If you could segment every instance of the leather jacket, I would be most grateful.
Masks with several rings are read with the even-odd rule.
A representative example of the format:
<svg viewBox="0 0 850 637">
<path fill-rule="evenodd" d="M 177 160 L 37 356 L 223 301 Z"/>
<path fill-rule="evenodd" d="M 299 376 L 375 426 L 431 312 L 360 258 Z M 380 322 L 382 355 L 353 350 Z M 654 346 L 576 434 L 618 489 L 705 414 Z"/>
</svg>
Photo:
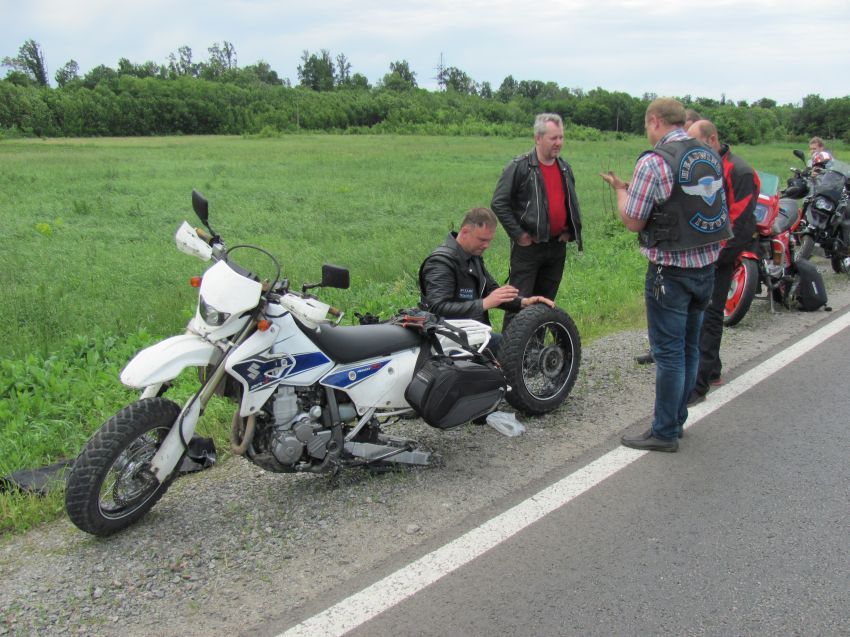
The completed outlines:
<svg viewBox="0 0 850 637">
<path fill-rule="evenodd" d="M 497 185 L 490 205 L 513 242 L 523 233 L 527 233 L 537 242 L 544 242 L 550 240 L 549 208 L 548 199 L 542 174 L 540 170 L 536 149 L 532 148 L 529 153 L 516 157 L 505 167 Z M 575 179 L 571 168 L 567 162 L 558 156 L 557 161 L 562 175 L 570 228 L 579 251 L 583 250 L 581 234 L 581 218 L 579 204 L 575 189 Z"/>
<path fill-rule="evenodd" d="M 437 247 L 423 262 L 419 271 L 420 307 L 432 313 L 448 319 L 472 319 L 490 325 L 489 317 L 483 306 L 483 299 L 499 286 L 484 266 L 482 257 L 467 255 L 456 241 L 457 233 L 451 232 L 447 237 L 443 244 Z M 500 305 L 500 309 L 515 311 L 521 310 L 521 298 L 517 297 L 514 301 Z"/>
</svg>

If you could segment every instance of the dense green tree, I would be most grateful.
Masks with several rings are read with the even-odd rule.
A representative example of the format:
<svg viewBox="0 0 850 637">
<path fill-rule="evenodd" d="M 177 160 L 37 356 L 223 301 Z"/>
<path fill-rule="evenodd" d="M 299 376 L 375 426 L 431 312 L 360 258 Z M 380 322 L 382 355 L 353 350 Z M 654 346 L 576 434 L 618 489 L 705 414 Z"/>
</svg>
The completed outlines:
<svg viewBox="0 0 850 637">
<path fill-rule="evenodd" d="M 261 60 L 253 65 L 249 65 L 238 70 L 233 80 L 239 84 L 256 83 L 272 85 L 284 85 L 289 86 L 289 80 L 282 80 L 266 61 Z"/>
<path fill-rule="evenodd" d="M 518 94 L 518 82 L 514 79 L 512 75 L 508 75 L 502 82 L 497 92 L 497 98 L 504 103 L 509 101 Z"/>
<path fill-rule="evenodd" d="M 413 89 L 417 87 L 416 74 L 410 70 L 408 62 L 404 59 L 399 61 L 391 62 L 389 66 L 389 73 L 385 74 L 381 82 L 383 87 L 396 91 Z"/>
<path fill-rule="evenodd" d="M 71 82 L 79 80 L 79 65 L 74 59 L 70 60 L 56 72 L 55 77 L 57 84 L 60 88 L 65 86 Z"/>
<path fill-rule="evenodd" d="M 438 83 L 444 90 L 448 90 L 467 95 L 477 95 L 478 87 L 477 83 L 466 73 L 457 67 L 450 66 L 442 69 L 438 77 Z"/>
<path fill-rule="evenodd" d="M 322 48 L 320 55 L 310 54 L 308 50 L 304 50 L 301 57 L 302 63 L 297 68 L 299 79 L 299 86 L 317 91 L 332 91 L 335 85 L 335 65 L 328 50 Z"/>
<path fill-rule="evenodd" d="M 20 48 L 17 56 L 3 58 L 1 65 L 23 73 L 39 86 L 48 86 L 49 84 L 47 68 L 41 48 L 40 44 L 29 38 Z"/>
<path fill-rule="evenodd" d="M 93 89 L 102 83 L 108 83 L 116 80 L 119 76 L 117 71 L 104 65 L 99 65 L 90 70 L 83 78 L 82 82 L 86 88 Z"/>
</svg>

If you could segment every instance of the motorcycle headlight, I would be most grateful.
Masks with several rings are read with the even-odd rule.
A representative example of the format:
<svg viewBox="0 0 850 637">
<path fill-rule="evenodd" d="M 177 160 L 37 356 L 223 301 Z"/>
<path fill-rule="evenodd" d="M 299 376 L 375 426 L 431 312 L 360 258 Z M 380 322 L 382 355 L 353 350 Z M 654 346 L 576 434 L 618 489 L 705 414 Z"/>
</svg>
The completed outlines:
<svg viewBox="0 0 850 637">
<path fill-rule="evenodd" d="M 231 315 L 225 312 L 221 312 L 204 301 L 203 297 L 199 297 L 199 313 L 204 322 L 213 326 L 221 326 Z"/>
<path fill-rule="evenodd" d="M 814 202 L 814 207 L 819 210 L 827 212 L 831 212 L 835 209 L 835 204 L 829 200 L 824 197 L 817 197 Z"/>
</svg>

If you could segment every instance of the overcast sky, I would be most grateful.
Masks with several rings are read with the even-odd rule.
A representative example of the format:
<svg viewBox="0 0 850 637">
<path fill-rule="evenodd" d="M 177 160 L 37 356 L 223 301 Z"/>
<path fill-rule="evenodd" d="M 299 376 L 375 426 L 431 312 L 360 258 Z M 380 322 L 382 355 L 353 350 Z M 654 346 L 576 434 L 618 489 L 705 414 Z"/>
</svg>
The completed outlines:
<svg viewBox="0 0 850 637">
<path fill-rule="evenodd" d="M 297 68 L 303 51 L 345 53 L 354 71 L 377 83 L 388 70 L 390 61 L 407 60 L 421 87 L 434 88 L 437 65 L 457 66 L 478 82 L 489 81 L 495 91 L 508 74 L 517 79 L 552 81 L 563 87 L 622 91 L 638 97 L 646 93 L 752 101 L 766 96 L 782 103 L 796 103 L 812 92 L 826 98 L 850 95 L 850 0 L 711 0 L 703 2 L 672 0 L 550 0 L 541 3 L 524 0 L 301 0 L 205 0 L 0 0 L 0 57 L 15 56 L 24 40 L 33 39 L 41 45 L 50 77 L 71 58 L 78 62 L 82 75 L 100 63 L 115 68 L 119 59 L 162 64 L 183 44 L 192 48 L 194 62 L 207 60 L 210 45 L 227 41 L 235 46 L 239 67 L 265 60 L 281 76 L 297 84 Z"/>
</svg>

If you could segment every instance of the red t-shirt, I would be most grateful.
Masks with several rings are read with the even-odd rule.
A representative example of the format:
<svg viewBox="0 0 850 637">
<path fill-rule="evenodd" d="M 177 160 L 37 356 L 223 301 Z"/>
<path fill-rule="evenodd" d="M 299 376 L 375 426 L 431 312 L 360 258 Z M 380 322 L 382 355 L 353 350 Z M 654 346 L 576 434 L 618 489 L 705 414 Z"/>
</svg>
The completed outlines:
<svg viewBox="0 0 850 637">
<path fill-rule="evenodd" d="M 568 229 L 568 220 L 565 197 L 564 186 L 560 170 L 557 162 L 553 162 L 551 165 L 539 164 L 540 169 L 544 179 L 549 207 L 549 214 L 550 236 L 553 239 L 557 238 L 561 233 Z"/>
</svg>

